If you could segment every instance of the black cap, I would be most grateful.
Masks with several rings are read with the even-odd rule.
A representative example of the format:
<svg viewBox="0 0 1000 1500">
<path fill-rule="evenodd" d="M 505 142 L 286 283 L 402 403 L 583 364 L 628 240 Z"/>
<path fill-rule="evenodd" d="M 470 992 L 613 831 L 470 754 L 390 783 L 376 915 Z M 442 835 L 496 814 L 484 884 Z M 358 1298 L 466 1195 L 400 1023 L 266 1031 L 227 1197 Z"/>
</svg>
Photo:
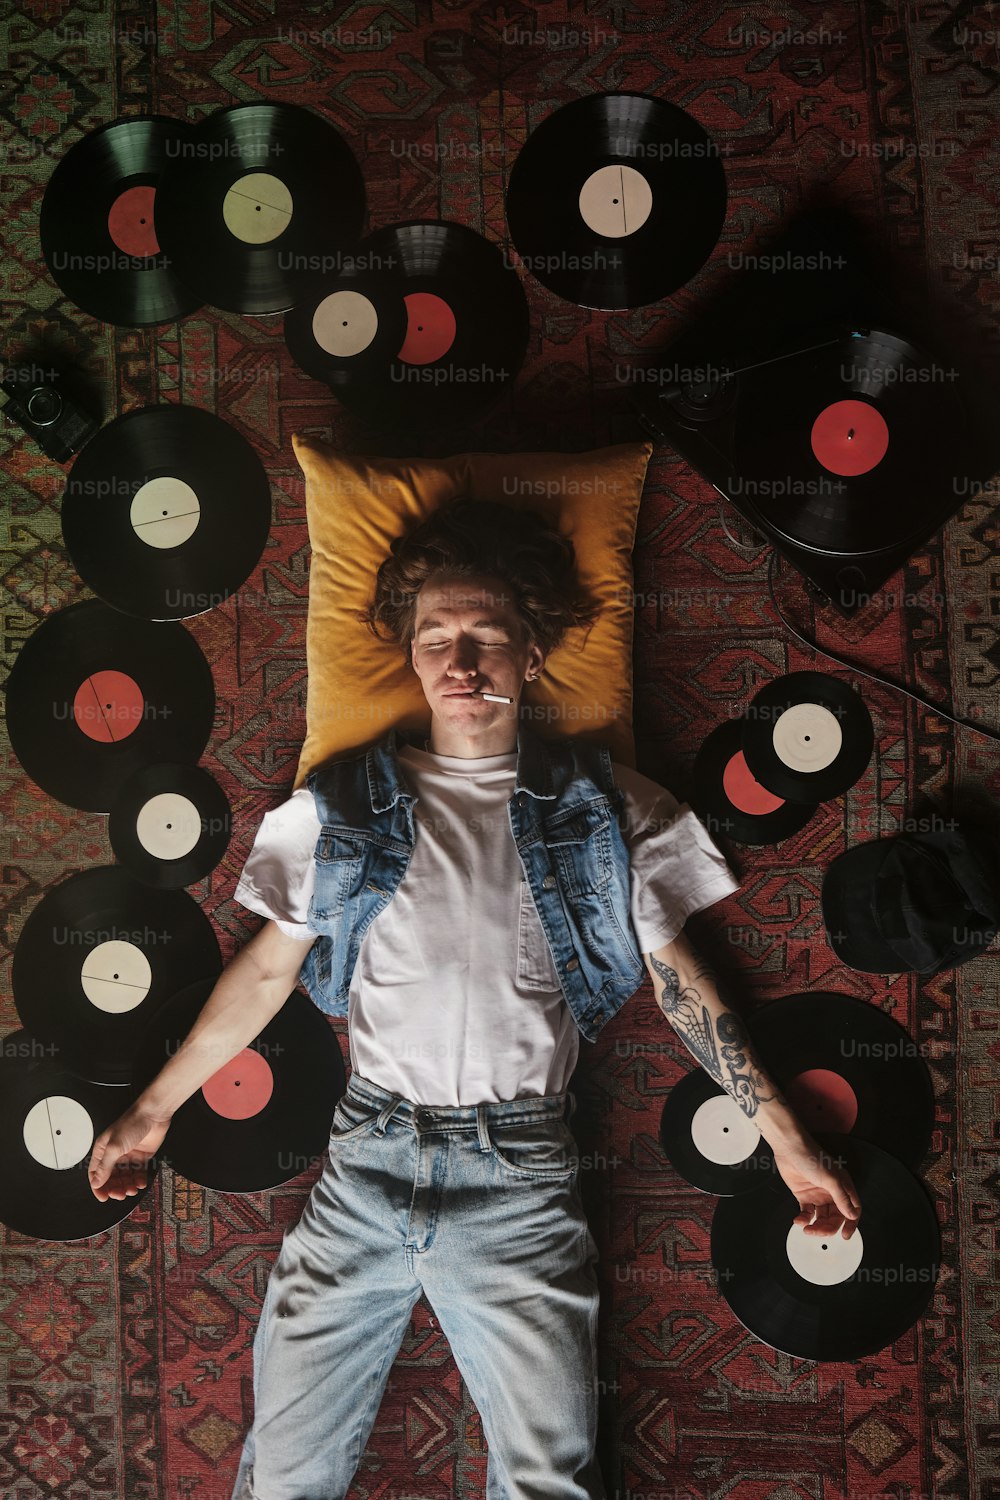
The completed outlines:
<svg viewBox="0 0 1000 1500">
<path fill-rule="evenodd" d="M 851 968 L 867 972 L 894 973 L 913 969 L 927 977 L 965 962 L 990 945 L 1000 926 L 1000 884 L 991 843 L 980 830 L 949 819 L 949 827 L 872 841 L 850 849 L 832 861 L 824 878 L 820 899 L 828 939 L 838 957 Z"/>
</svg>

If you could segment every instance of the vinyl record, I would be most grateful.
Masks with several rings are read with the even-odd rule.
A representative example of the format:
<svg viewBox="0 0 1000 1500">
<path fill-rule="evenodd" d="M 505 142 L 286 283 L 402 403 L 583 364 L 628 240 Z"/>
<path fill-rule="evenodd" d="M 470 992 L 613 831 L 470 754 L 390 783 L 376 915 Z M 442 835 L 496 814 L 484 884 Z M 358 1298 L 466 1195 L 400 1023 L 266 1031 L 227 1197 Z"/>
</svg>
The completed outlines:
<svg viewBox="0 0 1000 1500">
<path fill-rule="evenodd" d="M 844 330 L 802 355 L 766 363 L 744 379 L 737 410 L 734 447 L 741 499 L 750 503 L 784 539 L 819 551 L 856 556 L 898 546 L 909 538 L 925 537 L 934 526 L 959 477 L 970 472 L 964 409 L 946 371 L 902 339 L 879 329 Z"/>
<path fill-rule="evenodd" d="M 323 1152 L 328 1142 L 335 1105 L 347 1085 L 338 1039 L 321 1012 L 297 990 L 254 1041 L 212 1075 L 175 1113 L 163 1145 L 163 1160 L 192 1182 L 217 1190 L 247 1192 L 273 1187 L 302 1173 Z M 133 1087 L 138 1095 L 182 1044 L 212 990 L 212 982 L 188 986 L 155 1016 L 140 1046 Z"/>
<path fill-rule="evenodd" d="M 702 1067 L 688 1074 L 671 1089 L 661 1114 L 660 1142 L 671 1164 L 685 1180 L 703 1191 L 723 1196 L 755 1190 L 775 1173 L 773 1157 L 758 1128 L 728 1093 L 718 1086 Z"/>
<path fill-rule="evenodd" d="M 389 265 L 375 263 L 363 240 L 353 264 L 285 315 L 284 332 L 286 344 L 300 370 L 335 389 L 356 379 L 386 382 L 390 365 L 404 344 L 407 330 L 406 290 L 398 258 L 389 253 Z"/>
<path fill-rule="evenodd" d="M 765 1344 L 794 1357 L 818 1361 L 855 1361 L 884 1349 L 916 1323 L 931 1299 L 940 1266 L 940 1239 L 933 1205 L 919 1180 L 896 1158 L 866 1142 L 853 1140 L 838 1149 L 857 1188 L 862 1214 L 853 1237 L 810 1235 L 794 1223 L 800 1205 L 781 1181 L 776 1188 L 721 1199 L 714 1212 L 710 1255 L 717 1272 L 719 1290 L 742 1324 Z"/>
<path fill-rule="evenodd" d="M 228 423 L 200 408 L 164 405 L 131 411 L 106 425 L 83 449 L 69 476 L 62 504 L 62 528 L 67 549 L 83 581 L 103 600 L 125 614 L 161 621 L 190 617 L 222 604 L 254 571 L 267 541 L 271 516 L 270 483 L 254 448 Z"/>
<path fill-rule="evenodd" d="M 125 778 L 148 764 L 165 761 L 197 762 L 206 746 L 213 722 L 215 698 L 211 671 L 198 644 L 181 624 L 138 622 L 93 599 L 64 608 L 44 620 L 22 646 L 6 683 L 6 719 L 13 751 L 29 776 L 46 792 L 71 806 L 97 812 L 109 811 Z"/>
<path fill-rule="evenodd" d="M 765 1067 L 781 1088 L 808 1131 L 852 1136 L 877 1145 L 911 1168 L 918 1169 L 930 1145 L 934 1119 L 933 1083 L 918 1044 L 901 1025 L 872 1004 L 840 993 L 814 992 L 784 997 L 765 1005 L 748 1020 L 748 1030 Z"/>
<path fill-rule="evenodd" d="M 157 764 L 138 771 L 125 782 L 109 813 L 108 836 L 117 860 L 139 881 L 162 890 L 171 890 L 194 884 L 216 867 L 228 846 L 231 834 L 231 811 L 226 795 L 216 780 L 203 767 L 179 764 Z"/>
<path fill-rule="evenodd" d="M 562 106 L 531 133 L 512 167 L 506 199 L 507 221 L 522 265 L 553 293 L 588 308 L 613 309 L 643 306 L 667 296 L 693 277 L 714 248 L 725 218 L 727 190 L 719 149 L 700 125 L 682 109 L 663 100 L 637 93 L 592 95 Z"/>
<path fill-rule="evenodd" d="M 21 1234 L 59 1242 L 89 1238 L 124 1220 L 140 1204 L 156 1175 L 157 1163 L 152 1160 L 147 1185 L 134 1196 L 101 1202 L 92 1193 L 87 1172 L 94 1141 L 129 1105 L 124 1091 L 83 1080 L 67 1071 L 58 1052 L 23 1031 L 10 1034 L 0 1042 L 0 1221 Z"/>
<path fill-rule="evenodd" d="M 861 696 L 840 679 L 815 671 L 799 671 L 775 679 L 760 690 L 745 711 L 742 722 L 741 743 L 746 764 L 753 777 L 774 795 L 796 803 L 816 804 L 840 795 L 857 782 L 869 764 L 874 746 L 874 732 L 870 714 Z"/>
<path fill-rule="evenodd" d="M 335 390 L 340 399 L 359 410 L 372 425 L 391 428 L 423 427 L 437 420 L 457 422 L 494 403 L 513 381 L 521 365 L 527 344 L 529 319 L 526 299 L 520 281 L 497 247 L 469 228 L 445 221 L 416 221 L 383 227 L 365 240 L 365 253 L 377 267 L 388 268 L 400 288 L 406 313 L 405 339 L 379 376 L 364 369 L 346 369 Z"/>
<path fill-rule="evenodd" d="M 156 201 L 156 233 L 184 281 L 210 306 L 250 314 L 282 313 L 313 293 L 360 237 L 365 215 L 364 179 L 350 148 L 334 126 L 310 110 L 296 105 L 249 103 L 219 109 L 198 125 L 188 154 L 167 168 Z"/>
<path fill-rule="evenodd" d="M 154 225 L 154 207 L 164 171 L 191 147 L 194 129 L 181 120 L 156 115 L 117 120 L 94 130 L 72 145 L 53 170 L 42 199 L 39 224 L 42 251 L 49 270 L 59 287 L 77 306 L 100 320 L 121 326 L 138 327 L 174 321 L 200 306 L 197 294 L 181 280 L 170 256 L 163 253 Z"/>
<path fill-rule="evenodd" d="M 196 902 L 183 891 L 152 891 L 119 867 L 106 866 L 74 874 L 49 890 L 29 914 L 14 948 L 11 983 L 18 1015 L 28 1033 L 59 1048 L 63 1066 L 87 1080 L 107 1084 L 129 1084 L 138 1041 L 153 1014 L 179 989 L 197 979 L 217 977 L 223 966 L 213 927 Z"/>
<path fill-rule="evenodd" d="M 797 832 L 809 822 L 816 809 L 816 804 L 789 801 L 775 795 L 754 778 L 742 753 L 742 721 L 734 719 L 720 725 L 707 736 L 696 756 L 693 772 L 694 783 L 693 806 L 712 836 L 723 834 L 734 841 L 754 845 L 775 844 Z"/>
</svg>

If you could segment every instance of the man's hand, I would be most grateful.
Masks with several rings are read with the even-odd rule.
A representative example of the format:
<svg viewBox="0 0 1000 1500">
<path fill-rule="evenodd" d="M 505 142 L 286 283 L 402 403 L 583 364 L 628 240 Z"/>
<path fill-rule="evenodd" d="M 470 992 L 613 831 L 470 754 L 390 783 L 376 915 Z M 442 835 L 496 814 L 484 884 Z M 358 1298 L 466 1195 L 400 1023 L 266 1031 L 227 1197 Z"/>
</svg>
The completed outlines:
<svg viewBox="0 0 1000 1500">
<path fill-rule="evenodd" d="M 95 1141 L 88 1169 L 88 1177 L 93 1194 L 103 1203 L 110 1197 L 119 1200 L 135 1195 L 146 1186 L 148 1178 L 148 1163 L 161 1144 L 169 1128 L 172 1117 L 154 1118 L 147 1109 L 136 1103 L 99 1135 Z"/>
<path fill-rule="evenodd" d="M 782 1178 L 799 1203 L 801 1212 L 794 1218 L 794 1223 L 802 1226 L 806 1234 L 833 1235 L 839 1230 L 845 1240 L 851 1238 L 856 1230 L 861 1211 L 857 1190 L 848 1172 L 807 1134 L 803 1133 L 800 1139 L 788 1141 L 772 1149 L 775 1164 Z"/>
</svg>

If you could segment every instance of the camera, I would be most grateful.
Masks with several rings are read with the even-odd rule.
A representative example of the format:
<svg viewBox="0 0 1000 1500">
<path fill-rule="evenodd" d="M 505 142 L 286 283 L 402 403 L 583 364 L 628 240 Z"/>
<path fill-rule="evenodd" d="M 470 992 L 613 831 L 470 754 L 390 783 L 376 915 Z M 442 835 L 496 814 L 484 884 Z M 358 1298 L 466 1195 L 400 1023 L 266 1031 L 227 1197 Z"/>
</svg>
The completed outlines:
<svg viewBox="0 0 1000 1500">
<path fill-rule="evenodd" d="M 69 391 L 63 376 L 57 369 L 31 364 L 8 366 L 0 377 L 0 409 L 23 428 L 38 444 L 48 457 L 63 465 L 79 451 L 100 425 L 99 419 L 83 408 Z"/>
</svg>

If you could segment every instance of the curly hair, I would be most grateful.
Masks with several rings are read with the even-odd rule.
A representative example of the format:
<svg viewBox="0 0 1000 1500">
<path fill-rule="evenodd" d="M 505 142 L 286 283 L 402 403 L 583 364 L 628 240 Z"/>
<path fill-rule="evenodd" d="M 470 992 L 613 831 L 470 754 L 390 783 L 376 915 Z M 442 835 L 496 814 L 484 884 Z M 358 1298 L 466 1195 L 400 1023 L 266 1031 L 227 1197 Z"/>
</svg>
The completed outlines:
<svg viewBox="0 0 1000 1500">
<path fill-rule="evenodd" d="M 390 553 L 377 570 L 374 597 L 366 609 L 355 614 L 377 638 L 395 640 L 409 662 L 418 591 L 435 575 L 486 575 L 509 584 L 528 644 L 537 644 L 548 656 L 572 626 L 593 623 L 600 613 L 600 605 L 583 589 L 577 576 L 574 543 L 537 511 L 459 496 L 390 544 Z"/>
</svg>

